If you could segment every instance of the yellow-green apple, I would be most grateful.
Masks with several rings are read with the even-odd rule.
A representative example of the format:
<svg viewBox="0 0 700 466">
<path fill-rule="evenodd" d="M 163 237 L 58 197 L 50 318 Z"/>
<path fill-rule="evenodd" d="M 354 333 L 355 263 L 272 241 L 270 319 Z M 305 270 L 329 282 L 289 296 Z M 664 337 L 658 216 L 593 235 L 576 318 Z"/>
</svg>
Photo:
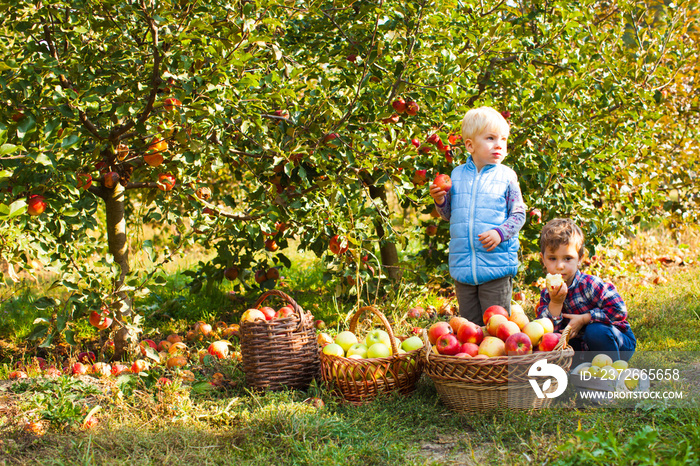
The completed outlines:
<svg viewBox="0 0 700 466">
<path fill-rule="evenodd" d="M 328 333 L 322 332 L 317 337 L 317 342 L 319 346 L 323 347 L 329 344 L 333 343 L 333 339 Z"/>
<path fill-rule="evenodd" d="M 617 370 L 610 365 L 607 365 L 601 368 L 601 377 L 605 380 L 614 380 L 618 378 L 618 374 Z"/>
<path fill-rule="evenodd" d="M 451 180 L 449 176 L 445 174 L 438 174 L 434 180 L 433 183 L 444 191 L 446 192 L 450 191 L 452 184 Z"/>
<path fill-rule="evenodd" d="M 497 305 L 492 305 L 485 310 L 483 314 L 483 323 L 487 323 L 493 315 L 503 315 L 507 319 L 509 316 L 508 311 L 504 307 Z"/>
<path fill-rule="evenodd" d="M 474 343 L 469 342 L 461 343 L 460 350 L 461 353 L 465 353 L 472 357 L 477 355 L 479 350 L 479 345 Z"/>
<path fill-rule="evenodd" d="M 525 333 L 521 332 L 517 332 L 509 336 L 505 341 L 505 349 L 508 355 L 517 355 L 532 354 L 532 343 L 529 337 Z"/>
<path fill-rule="evenodd" d="M 543 318 L 536 319 L 535 322 L 537 322 L 541 324 L 545 332 L 546 333 L 550 333 L 554 331 L 553 323 L 550 318 L 545 317 L 541 317 Z"/>
<path fill-rule="evenodd" d="M 460 326 L 457 332 L 457 336 L 460 342 L 465 343 L 472 343 L 478 345 L 481 343 L 484 337 L 484 333 L 481 327 L 473 323 L 468 321 Z"/>
<path fill-rule="evenodd" d="M 431 344 L 434 345 L 439 337 L 444 334 L 453 332 L 453 330 L 449 323 L 444 321 L 434 322 L 429 328 L 428 331 L 428 337 Z"/>
<path fill-rule="evenodd" d="M 334 235 L 330 240 L 329 245 L 329 249 L 333 254 L 340 255 L 344 254 L 348 249 L 349 245 L 347 239 L 338 235 Z"/>
<path fill-rule="evenodd" d="M 515 314 L 523 314 L 525 313 L 523 308 L 519 303 L 515 302 L 511 303 L 511 307 L 510 314 L 511 316 Z"/>
<path fill-rule="evenodd" d="M 366 345 L 359 343 L 355 343 L 349 347 L 346 353 L 346 357 L 350 358 L 354 356 L 359 356 L 359 358 L 366 358 L 367 356 L 368 347 Z"/>
<path fill-rule="evenodd" d="M 264 306 L 259 309 L 264 315 L 266 320 L 271 320 L 275 317 L 276 311 L 272 308 L 268 306 Z"/>
<path fill-rule="evenodd" d="M 486 327 L 489 335 L 493 336 L 497 336 L 497 331 L 499 326 L 508 321 L 507 317 L 500 314 L 495 314 L 490 317 L 486 323 Z"/>
<path fill-rule="evenodd" d="M 559 342 L 562 334 L 556 333 L 545 333 L 542 337 L 538 344 L 538 350 L 548 352 L 553 351 L 556 346 Z"/>
<path fill-rule="evenodd" d="M 227 280 L 231 281 L 235 280 L 238 276 L 239 275 L 239 271 L 238 267 L 234 266 L 230 266 L 232 267 L 227 267 L 224 271 L 224 276 Z"/>
<path fill-rule="evenodd" d="M 254 322 L 257 320 L 265 321 L 266 319 L 264 314 L 260 310 L 256 309 L 247 309 L 243 314 L 240 321 L 241 325 L 246 322 Z"/>
<path fill-rule="evenodd" d="M 377 342 L 372 344 L 368 347 L 367 354 L 367 358 L 385 358 L 391 356 L 392 352 L 389 346 L 381 342 Z"/>
<path fill-rule="evenodd" d="M 371 347 L 374 343 L 382 343 L 391 349 L 391 338 L 387 332 L 381 329 L 373 329 L 367 333 L 365 338 L 367 347 Z"/>
<path fill-rule="evenodd" d="M 338 333 L 334 340 L 334 343 L 339 345 L 343 350 L 345 352 L 347 352 L 351 346 L 358 343 L 357 336 L 352 332 L 346 330 Z M 369 343 L 367 345 L 369 348 Z"/>
<path fill-rule="evenodd" d="M 606 354 L 602 353 L 601 354 L 597 354 L 592 360 L 591 362 L 592 366 L 596 366 L 601 368 L 607 366 L 612 366 L 613 361 L 611 357 Z"/>
<path fill-rule="evenodd" d="M 479 346 L 479 355 L 484 355 L 488 357 L 495 357 L 502 356 L 506 355 L 505 346 L 505 342 L 502 340 L 494 336 L 486 336 L 482 342 Z"/>
<path fill-rule="evenodd" d="M 639 383 L 639 379 L 632 376 L 628 376 L 630 377 L 625 378 L 624 383 L 625 386 L 628 390 L 633 391 L 637 388 Z"/>
<path fill-rule="evenodd" d="M 527 334 L 531 341 L 533 345 L 538 345 L 542 337 L 546 333 L 543 327 L 538 321 L 532 321 L 526 324 L 522 330 L 523 333 Z"/>
<path fill-rule="evenodd" d="M 326 354 L 330 356 L 337 356 L 344 357 L 345 355 L 345 351 L 342 346 L 341 346 L 337 343 L 330 343 L 323 347 L 323 354 Z"/>
<path fill-rule="evenodd" d="M 219 359 L 223 359 L 227 357 L 229 353 L 229 347 L 230 343 L 227 341 L 219 340 L 211 343 L 208 349 L 208 353 L 218 358 Z"/>
<path fill-rule="evenodd" d="M 588 369 L 592 377 L 600 377 L 601 375 L 601 367 L 591 365 Z"/>
<path fill-rule="evenodd" d="M 45 198 L 40 195 L 36 194 L 31 196 L 30 196 L 26 202 L 27 204 L 27 212 L 32 216 L 37 216 L 44 212 L 46 208 Z"/>
<path fill-rule="evenodd" d="M 521 331 L 527 323 L 531 322 L 525 313 L 512 313 L 510 317 L 509 318 L 510 321 L 516 323 L 518 326 Z"/>
<path fill-rule="evenodd" d="M 278 310 L 275 315 L 275 319 L 285 318 L 293 316 L 295 313 L 294 309 L 290 306 L 284 306 L 279 309 Z"/>
<path fill-rule="evenodd" d="M 402 342 L 400 347 L 407 352 L 413 351 L 423 347 L 424 344 L 422 339 L 417 336 L 411 336 Z"/>
<path fill-rule="evenodd" d="M 461 346 L 456 336 L 452 333 L 447 333 L 439 337 L 436 342 L 436 346 L 439 354 L 444 355 L 454 355 L 460 352 L 460 348 Z"/>
<path fill-rule="evenodd" d="M 507 321 L 500 324 L 497 328 L 495 337 L 496 336 L 504 341 L 506 341 L 510 336 L 520 332 L 519 326 L 515 322 Z"/>
<path fill-rule="evenodd" d="M 318 319 L 314 321 L 314 327 L 319 330 L 322 330 L 326 328 L 326 322 L 320 319 Z"/>
<path fill-rule="evenodd" d="M 629 365 L 627 361 L 623 360 L 617 360 L 612 363 L 612 367 L 616 369 L 618 373 L 622 373 L 625 369 L 628 369 Z"/>
<path fill-rule="evenodd" d="M 459 316 L 452 316 L 448 321 L 448 322 L 452 328 L 454 334 L 457 334 L 459 329 L 462 324 L 470 322 L 469 321 L 469 320 L 463 317 Z"/>
</svg>

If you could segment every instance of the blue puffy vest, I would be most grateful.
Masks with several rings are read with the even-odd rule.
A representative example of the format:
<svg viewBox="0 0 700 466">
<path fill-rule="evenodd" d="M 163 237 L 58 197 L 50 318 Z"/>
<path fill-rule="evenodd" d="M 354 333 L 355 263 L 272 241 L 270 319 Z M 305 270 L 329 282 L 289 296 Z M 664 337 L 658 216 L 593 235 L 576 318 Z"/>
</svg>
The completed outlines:
<svg viewBox="0 0 700 466">
<path fill-rule="evenodd" d="M 499 164 L 485 165 L 479 174 L 473 161 L 470 156 L 466 163 L 455 168 L 451 174 L 452 183 L 450 221 L 449 268 L 451 276 L 457 281 L 465 284 L 476 285 L 517 273 L 519 242 L 517 236 L 502 242 L 491 252 L 487 252 L 478 239 L 479 234 L 499 226 L 505 222 L 508 216 L 506 196 L 510 180 L 518 180 L 515 172 L 508 167 Z"/>
</svg>

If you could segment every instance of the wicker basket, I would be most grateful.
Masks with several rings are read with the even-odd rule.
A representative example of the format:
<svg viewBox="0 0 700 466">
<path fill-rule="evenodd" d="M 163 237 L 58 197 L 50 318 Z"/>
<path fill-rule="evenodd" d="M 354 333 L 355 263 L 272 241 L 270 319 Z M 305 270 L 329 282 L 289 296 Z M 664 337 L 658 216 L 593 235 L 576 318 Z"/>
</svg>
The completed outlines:
<svg viewBox="0 0 700 466">
<path fill-rule="evenodd" d="M 538 352 L 526 355 L 494 357 L 486 359 L 462 358 L 436 354 L 427 338 L 427 332 L 423 332 L 426 345 L 423 349 L 423 356 L 425 360 L 424 371 L 431 378 L 442 401 L 451 410 L 460 413 L 467 413 L 496 408 L 537 409 L 549 406 L 553 398 L 538 398 L 529 380 L 528 371 L 534 363 L 545 358 L 549 364 L 554 364 L 568 372 L 575 352 L 568 344 L 569 331 L 566 329 L 554 350 L 549 352 Z M 556 379 L 543 393 L 553 393 L 557 387 Z"/>
<path fill-rule="evenodd" d="M 240 327 L 240 335 L 242 362 L 242 368 L 245 373 L 247 385 L 256 390 L 278 390 L 286 388 L 306 389 L 319 370 L 319 361 L 316 335 L 311 314 L 306 312 L 288 295 L 278 290 L 271 290 L 262 294 L 253 307 L 258 308 L 269 296 L 276 296 L 282 299 L 296 311 L 292 316 L 265 321 L 245 322 Z"/>
<path fill-rule="evenodd" d="M 349 330 L 355 333 L 359 318 L 365 311 L 369 311 L 379 318 L 391 338 L 392 356 L 384 358 L 376 358 L 354 359 L 320 353 L 322 379 L 333 386 L 338 394 L 345 400 L 357 406 L 371 401 L 381 393 L 398 392 L 402 394 L 409 394 L 415 390 L 415 385 L 422 373 L 423 362 L 420 349 L 404 353 L 397 354 L 398 349 L 392 328 L 384 315 L 373 306 L 359 308 L 350 321 Z"/>
</svg>

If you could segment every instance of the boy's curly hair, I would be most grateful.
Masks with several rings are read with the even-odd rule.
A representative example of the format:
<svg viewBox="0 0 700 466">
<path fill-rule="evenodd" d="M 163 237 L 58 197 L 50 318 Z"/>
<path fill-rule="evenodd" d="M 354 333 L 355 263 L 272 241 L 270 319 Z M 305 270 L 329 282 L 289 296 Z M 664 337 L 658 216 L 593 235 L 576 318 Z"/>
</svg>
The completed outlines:
<svg viewBox="0 0 700 466">
<path fill-rule="evenodd" d="M 557 218 L 550 221 L 542 228 L 540 242 L 541 253 L 544 255 L 547 249 L 557 250 L 562 245 L 567 245 L 573 242 L 577 248 L 579 258 L 583 258 L 585 252 L 584 241 L 585 239 L 582 231 L 571 219 L 563 218 Z"/>
</svg>

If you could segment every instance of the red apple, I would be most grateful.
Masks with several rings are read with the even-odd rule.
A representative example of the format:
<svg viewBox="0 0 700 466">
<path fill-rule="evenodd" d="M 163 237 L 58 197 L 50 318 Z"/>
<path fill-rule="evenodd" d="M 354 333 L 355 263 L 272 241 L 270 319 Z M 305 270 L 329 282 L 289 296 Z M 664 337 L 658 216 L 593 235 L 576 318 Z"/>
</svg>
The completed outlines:
<svg viewBox="0 0 700 466">
<path fill-rule="evenodd" d="M 324 136 L 323 141 L 325 143 L 332 141 L 338 138 L 339 137 L 338 133 L 329 133 Z"/>
<path fill-rule="evenodd" d="M 34 194 L 28 198 L 27 203 L 27 212 L 32 216 L 37 216 L 44 212 L 47 205 L 43 196 Z"/>
<path fill-rule="evenodd" d="M 417 114 L 419 110 L 419 106 L 416 102 L 412 101 L 408 101 L 406 104 L 406 113 L 409 115 L 413 116 Z"/>
<path fill-rule="evenodd" d="M 284 318 L 289 317 L 294 315 L 295 313 L 294 309 L 290 306 L 282 306 L 275 314 L 275 319 Z"/>
<path fill-rule="evenodd" d="M 512 334 L 520 333 L 520 327 L 514 322 L 510 321 L 506 321 L 499 325 L 496 331 L 496 336 L 505 342 Z"/>
<path fill-rule="evenodd" d="M 106 329 L 110 327 L 113 321 L 109 316 L 109 311 L 102 311 L 102 313 L 98 313 L 97 311 L 92 311 L 89 317 L 89 323 L 100 330 Z"/>
<path fill-rule="evenodd" d="M 179 99 L 170 97 L 172 98 L 167 98 L 164 102 L 164 109 L 167 111 L 172 111 L 174 108 L 179 107 L 183 104 L 181 102 Z"/>
<path fill-rule="evenodd" d="M 337 235 L 334 235 L 331 239 L 329 243 L 329 249 L 333 254 L 340 255 L 344 254 L 349 248 L 347 239 L 344 238 Z"/>
<path fill-rule="evenodd" d="M 432 144 L 436 144 L 439 142 L 441 142 L 439 135 L 437 133 L 433 133 L 426 139 L 427 141 L 427 142 Z"/>
<path fill-rule="evenodd" d="M 351 62 L 356 62 L 357 56 L 357 55 L 353 53 L 346 55 L 346 59 Z"/>
<path fill-rule="evenodd" d="M 268 306 L 264 306 L 259 309 L 264 315 L 266 320 L 271 320 L 275 317 L 276 311 L 272 308 Z"/>
<path fill-rule="evenodd" d="M 111 368 L 111 373 L 114 377 L 121 374 L 129 369 L 129 367 L 125 365 L 121 364 L 113 364 Z"/>
<path fill-rule="evenodd" d="M 428 337 L 431 344 L 435 345 L 438 338 L 444 334 L 453 333 L 452 327 L 450 326 L 448 322 L 442 321 L 433 323 L 428 330 Z"/>
<path fill-rule="evenodd" d="M 478 345 L 483 341 L 484 335 L 483 331 L 481 327 L 471 322 L 467 322 L 460 326 L 458 330 L 457 335 L 458 339 L 463 343 L 472 343 Z"/>
<path fill-rule="evenodd" d="M 449 176 L 445 174 L 438 174 L 435 179 L 433 183 L 434 184 L 439 187 L 444 191 L 446 192 L 450 191 L 452 185 L 451 180 Z"/>
<path fill-rule="evenodd" d="M 256 282 L 256 283 L 260 284 L 267 280 L 266 275 L 266 271 L 261 269 L 259 269 L 255 271 L 254 278 Z"/>
<path fill-rule="evenodd" d="M 537 224 L 540 224 L 542 220 L 542 215 L 540 210 L 536 208 L 535 208 L 529 211 L 529 213 L 530 221 Z"/>
<path fill-rule="evenodd" d="M 489 307 L 484 311 L 483 318 L 483 323 L 487 323 L 492 316 L 498 314 L 502 315 L 506 317 L 506 320 L 509 316 L 508 311 L 503 307 L 498 305 L 494 305 Z"/>
<path fill-rule="evenodd" d="M 230 343 L 226 341 L 220 340 L 221 341 L 216 341 L 210 344 L 208 351 L 209 354 L 215 356 L 219 359 L 223 359 L 227 357 L 229 353 L 229 345 Z"/>
<path fill-rule="evenodd" d="M 532 353 L 532 343 L 529 337 L 524 333 L 520 332 L 516 332 L 509 336 L 505 341 L 505 349 L 508 355 L 521 355 L 528 354 Z"/>
<path fill-rule="evenodd" d="M 415 185 L 420 186 L 424 184 L 425 184 L 426 180 L 427 170 L 423 169 L 421 170 L 416 170 L 413 176 L 412 180 Z"/>
<path fill-rule="evenodd" d="M 416 319 L 421 318 L 424 312 L 423 308 L 419 306 L 417 306 L 412 308 L 407 312 L 407 316 L 410 318 Z"/>
<path fill-rule="evenodd" d="M 452 316 L 448 321 L 448 322 L 452 328 L 455 335 L 457 335 L 460 327 L 462 325 L 465 323 L 469 323 L 469 322 L 466 318 L 459 316 Z"/>
<path fill-rule="evenodd" d="M 326 328 L 326 323 L 322 320 L 318 319 L 314 321 L 314 327 L 319 330 L 322 330 Z"/>
<path fill-rule="evenodd" d="M 131 368 L 131 372 L 135 374 L 138 374 L 147 370 L 148 370 L 149 366 L 149 365 L 145 360 L 141 359 L 137 359 L 132 365 Z"/>
<path fill-rule="evenodd" d="M 77 183 L 77 188 L 81 188 L 86 190 L 90 188 L 92 183 L 92 178 L 90 174 L 84 173 L 79 173 L 76 175 Z"/>
<path fill-rule="evenodd" d="M 500 112 L 504 119 L 507 119 L 511 117 L 511 112 L 509 111 L 503 111 L 501 112 Z"/>
<path fill-rule="evenodd" d="M 392 114 L 391 116 L 386 118 L 382 119 L 382 123 L 387 124 L 391 123 L 395 123 L 399 122 L 400 118 L 401 117 L 397 114 Z"/>
<path fill-rule="evenodd" d="M 438 226 L 433 224 L 429 224 L 431 225 L 426 226 L 425 233 L 426 231 L 426 235 L 431 237 L 436 235 L 438 231 Z"/>
<path fill-rule="evenodd" d="M 233 266 L 226 268 L 224 271 L 224 277 L 228 280 L 232 281 L 236 279 L 239 275 L 239 271 L 238 267 L 234 266 Z"/>
<path fill-rule="evenodd" d="M 454 355 L 460 352 L 460 348 L 461 346 L 456 336 L 452 333 L 447 333 L 440 336 L 436 341 L 435 345 L 439 354 L 444 355 Z"/>
<path fill-rule="evenodd" d="M 524 293 L 521 291 L 517 291 L 513 293 L 513 300 L 517 301 L 519 302 L 524 300 Z"/>
<path fill-rule="evenodd" d="M 15 370 L 17 371 L 13 371 L 8 375 L 9 379 L 19 379 L 28 378 L 28 374 L 24 371 L 20 370 Z"/>
<path fill-rule="evenodd" d="M 161 173 L 158 177 L 158 188 L 163 191 L 169 191 L 173 189 L 176 183 L 176 179 L 175 176 L 169 173 Z"/>
<path fill-rule="evenodd" d="M 497 314 L 491 317 L 486 324 L 487 331 L 489 335 L 493 336 L 497 336 L 498 327 L 504 323 L 508 321 L 507 317 Z"/>
<path fill-rule="evenodd" d="M 116 186 L 120 179 L 120 175 L 116 172 L 112 171 L 105 173 L 103 179 L 103 183 L 104 187 L 108 189 L 112 189 Z"/>
<path fill-rule="evenodd" d="M 538 349 L 541 351 L 553 351 L 556 346 L 559 342 L 561 338 L 561 334 L 557 333 L 545 333 L 541 338 L 540 342 L 538 344 Z"/>
<path fill-rule="evenodd" d="M 502 356 L 506 355 L 505 342 L 494 336 L 486 336 L 482 342 L 479 346 L 479 355 L 483 355 L 489 357 L 495 357 Z"/>
<path fill-rule="evenodd" d="M 464 343 L 462 343 L 460 347 L 460 352 L 468 354 L 468 355 L 473 357 L 477 355 L 479 349 L 479 345 L 474 343 L 468 342 Z"/>
<path fill-rule="evenodd" d="M 80 362 L 75 362 L 71 367 L 71 374 L 74 375 L 86 375 L 88 372 L 88 366 Z"/>
<path fill-rule="evenodd" d="M 269 268 L 266 272 L 266 279 L 271 280 L 278 280 L 280 277 L 279 269 L 275 267 L 271 267 L 273 268 Z"/>
<path fill-rule="evenodd" d="M 86 364 L 92 364 L 94 363 L 96 359 L 95 354 L 91 351 L 87 351 L 85 352 L 80 352 L 77 357 L 78 361 L 83 363 Z"/>
<path fill-rule="evenodd" d="M 401 97 L 400 97 L 393 102 L 392 101 L 392 106 L 395 111 L 400 114 L 406 111 L 406 101 Z"/>
<path fill-rule="evenodd" d="M 274 252 L 278 250 L 280 248 L 279 247 L 275 240 L 271 238 L 268 238 L 265 242 L 265 249 L 270 252 Z"/>
</svg>

